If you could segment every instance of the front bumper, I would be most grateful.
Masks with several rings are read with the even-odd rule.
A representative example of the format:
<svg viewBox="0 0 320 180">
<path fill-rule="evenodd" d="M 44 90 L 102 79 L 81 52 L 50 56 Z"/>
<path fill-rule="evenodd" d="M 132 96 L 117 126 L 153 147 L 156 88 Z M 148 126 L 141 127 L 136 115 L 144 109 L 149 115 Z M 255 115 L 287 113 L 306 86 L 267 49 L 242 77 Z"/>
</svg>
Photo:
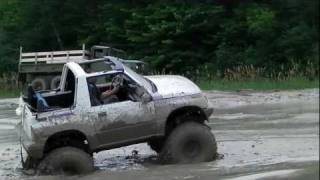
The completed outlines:
<svg viewBox="0 0 320 180">
<path fill-rule="evenodd" d="M 212 108 L 204 108 L 203 110 L 207 118 L 209 119 L 209 118 L 212 114 L 214 111 L 214 109 Z"/>
</svg>

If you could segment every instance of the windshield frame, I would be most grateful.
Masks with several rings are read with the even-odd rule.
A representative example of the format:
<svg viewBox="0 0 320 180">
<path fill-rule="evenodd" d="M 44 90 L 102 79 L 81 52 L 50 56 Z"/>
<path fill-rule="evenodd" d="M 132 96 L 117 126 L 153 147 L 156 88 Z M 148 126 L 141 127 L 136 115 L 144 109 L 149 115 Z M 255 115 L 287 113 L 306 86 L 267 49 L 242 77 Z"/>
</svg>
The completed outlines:
<svg viewBox="0 0 320 180">
<path fill-rule="evenodd" d="M 143 76 L 137 73 L 125 65 L 123 64 L 125 74 L 126 74 L 140 85 L 144 87 L 149 93 L 154 93 L 157 91 L 155 90 L 154 90 L 153 86 L 154 86 L 156 90 L 157 89 L 155 85 L 156 84 L 150 84 L 152 83 L 150 80 L 150 82 Z"/>
</svg>

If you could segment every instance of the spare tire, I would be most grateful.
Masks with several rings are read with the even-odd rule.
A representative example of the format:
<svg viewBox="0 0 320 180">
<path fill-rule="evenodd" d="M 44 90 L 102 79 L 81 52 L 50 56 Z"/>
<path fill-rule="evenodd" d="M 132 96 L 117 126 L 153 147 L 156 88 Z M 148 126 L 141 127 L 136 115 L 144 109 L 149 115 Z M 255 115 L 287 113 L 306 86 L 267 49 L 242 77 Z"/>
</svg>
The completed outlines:
<svg viewBox="0 0 320 180">
<path fill-rule="evenodd" d="M 167 139 L 159 155 L 161 163 L 192 163 L 199 162 L 210 161 L 215 159 L 217 155 L 217 146 L 216 141 L 213 134 L 211 133 L 210 128 L 202 124 L 194 122 L 185 122 L 174 129 Z"/>
<path fill-rule="evenodd" d="M 54 76 L 56 77 L 52 78 L 50 86 L 51 89 L 57 89 L 59 87 L 60 83 L 60 81 L 61 77 L 59 76 Z"/>
<path fill-rule="evenodd" d="M 94 171 L 94 165 L 92 156 L 82 150 L 78 148 L 72 147 L 63 147 L 55 149 L 45 156 L 45 157 L 39 164 L 37 168 L 39 174 L 65 174 L 69 175 L 82 174 L 86 174 Z"/>
<path fill-rule="evenodd" d="M 42 78 L 38 77 L 40 78 L 35 78 L 31 83 L 32 86 L 34 90 L 46 90 L 47 88 L 47 84 L 44 78 Z"/>
</svg>

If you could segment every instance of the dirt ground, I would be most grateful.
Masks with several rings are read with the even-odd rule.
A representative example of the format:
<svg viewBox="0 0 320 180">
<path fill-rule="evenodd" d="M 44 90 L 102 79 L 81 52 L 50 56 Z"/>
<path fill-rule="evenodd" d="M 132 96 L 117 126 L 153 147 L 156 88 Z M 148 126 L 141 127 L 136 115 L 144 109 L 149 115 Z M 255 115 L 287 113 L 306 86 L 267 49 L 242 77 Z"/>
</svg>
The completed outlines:
<svg viewBox="0 0 320 180">
<path fill-rule="evenodd" d="M 25 175 L 21 172 L 19 142 L 15 127 L 19 120 L 15 113 L 18 99 L 0 99 L 0 179 L 50 179 L 54 180 L 69 179 L 93 180 L 108 179 L 155 179 L 175 179 L 228 179 L 239 180 L 262 179 L 317 179 L 319 175 L 319 89 L 309 89 L 296 91 L 266 91 L 262 92 L 250 91 L 229 92 L 209 91 L 205 93 L 215 111 L 208 123 L 218 142 L 218 151 L 221 157 L 215 161 L 197 164 L 179 165 L 158 165 L 156 154 L 144 143 L 102 152 L 94 155 L 95 165 L 99 170 L 86 176 L 30 176 Z M 136 151 L 138 154 L 132 153 Z"/>
</svg>

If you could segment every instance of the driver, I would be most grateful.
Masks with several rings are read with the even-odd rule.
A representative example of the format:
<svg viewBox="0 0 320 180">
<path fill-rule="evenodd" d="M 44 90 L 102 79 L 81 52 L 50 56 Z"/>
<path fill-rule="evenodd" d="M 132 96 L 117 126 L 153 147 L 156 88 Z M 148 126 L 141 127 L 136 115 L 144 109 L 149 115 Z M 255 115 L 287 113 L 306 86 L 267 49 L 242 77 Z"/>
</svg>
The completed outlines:
<svg viewBox="0 0 320 180">
<path fill-rule="evenodd" d="M 110 88 L 113 88 L 101 93 L 101 99 L 105 105 L 109 103 L 114 102 L 120 101 L 119 100 L 116 94 L 118 93 L 120 89 L 123 84 L 123 77 L 119 74 L 118 73 L 112 80 Z"/>
</svg>

